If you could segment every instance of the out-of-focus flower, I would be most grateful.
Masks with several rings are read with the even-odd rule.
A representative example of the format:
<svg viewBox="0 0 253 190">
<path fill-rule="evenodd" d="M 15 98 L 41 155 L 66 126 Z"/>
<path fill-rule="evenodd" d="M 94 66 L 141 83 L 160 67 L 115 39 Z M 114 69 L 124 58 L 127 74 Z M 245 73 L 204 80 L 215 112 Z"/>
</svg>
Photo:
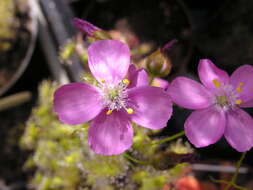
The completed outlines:
<svg viewBox="0 0 253 190">
<path fill-rule="evenodd" d="M 164 77 L 168 75 L 170 73 L 172 65 L 171 62 L 170 58 L 166 55 L 166 51 L 168 51 L 177 41 L 175 40 L 169 41 L 166 45 L 152 53 L 151 55 L 147 57 L 146 62 L 147 71 L 152 75 L 156 77 Z"/>
<path fill-rule="evenodd" d="M 88 141 L 90 146 L 96 153 L 106 155 L 114 155 L 119 154 L 130 148 L 132 144 L 133 130 L 131 124 L 131 120 L 136 123 L 144 127 L 151 129 L 159 129 L 165 127 L 168 119 L 170 118 L 172 111 L 172 104 L 168 94 L 162 88 L 152 87 L 147 85 L 147 75 L 144 70 L 137 70 L 132 66 L 130 66 L 130 51 L 127 45 L 119 41 L 113 40 L 101 40 L 95 42 L 88 47 L 88 62 L 91 72 L 98 82 L 99 86 L 93 86 L 83 83 L 73 83 L 62 86 L 54 93 L 54 109 L 62 122 L 69 124 L 80 124 L 92 120 L 88 132 Z M 129 69 L 128 78 L 127 75 Z"/>
<path fill-rule="evenodd" d="M 253 145 L 253 120 L 250 115 L 241 109 L 240 108 L 253 107 L 253 87 L 252 83 L 253 79 L 253 67 L 249 65 L 244 65 L 240 67 L 233 73 L 231 77 L 224 71 L 218 68 L 208 59 L 201 59 L 198 68 L 198 73 L 202 84 L 184 77 L 179 77 L 172 81 L 168 89 L 168 92 L 175 103 L 185 108 L 196 110 L 189 116 L 184 125 L 185 129 L 185 133 L 191 143 L 198 147 L 204 147 L 214 143 L 220 139 L 224 135 L 229 144 L 235 149 L 240 152 L 248 151 Z"/>
<path fill-rule="evenodd" d="M 108 32 L 113 39 L 115 40 L 119 40 L 123 42 L 128 44 L 128 45 L 131 49 L 139 46 L 140 44 L 140 40 L 136 34 L 133 31 L 127 19 L 125 18 L 124 18 L 117 20 L 115 23 L 114 29 L 109 31 Z"/>
<path fill-rule="evenodd" d="M 74 26 L 80 30 L 81 31 L 85 33 L 90 37 L 97 38 L 95 39 L 101 40 L 110 39 L 110 38 L 109 34 L 105 31 L 94 25 L 84 20 L 78 18 L 74 18 L 73 20 Z"/>
<path fill-rule="evenodd" d="M 204 190 L 201 187 L 201 186 L 198 180 L 192 176 L 187 176 L 180 178 L 176 183 L 176 189 L 179 190 Z"/>
<path fill-rule="evenodd" d="M 218 189 L 215 185 L 211 183 L 205 182 L 200 181 L 193 176 L 185 176 L 180 178 L 174 183 L 176 184 L 165 184 L 162 189 L 163 190 L 173 190 L 171 189 L 180 190 L 218 190 Z"/>
</svg>

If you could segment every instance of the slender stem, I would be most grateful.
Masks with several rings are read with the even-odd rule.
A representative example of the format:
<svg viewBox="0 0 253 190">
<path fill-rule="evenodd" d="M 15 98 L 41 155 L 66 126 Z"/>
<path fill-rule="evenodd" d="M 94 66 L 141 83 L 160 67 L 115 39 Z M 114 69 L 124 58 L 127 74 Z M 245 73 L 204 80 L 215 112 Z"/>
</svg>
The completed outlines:
<svg viewBox="0 0 253 190">
<path fill-rule="evenodd" d="M 13 95 L 7 96 L 9 97 L 0 98 L 0 111 L 3 111 L 11 108 L 22 104 L 28 102 L 30 99 L 31 101 L 32 96 L 31 92 L 25 91 L 24 92 L 20 92 Z"/>
<path fill-rule="evenodd" d="M 245 157 L 247 152 L 243 152 L 241 156 L 236 165 L 236 170 L 231 180 L 224 189 L 224 190 L 228 190 L 231 186 L 235 186 L 234 187 L 236 186 L 236 182 L 239 172 L 240 167 Z"/>
<path fill-rule="evenodd" d="M 153 142 L 152 145 L 159 144 L 160 144 L 171 141 L 175 139 L 184 135 L 186 133 L 183 131 L 180 132 L 172 136 L 170 136 L 161 140 Z"/>
<path fill-rule="evenodd" d="M 232 179 L 233 181 L 234 183 L 237 178 L 239 173 L 239 171 L 240 167 L 245 157 L 247 152 L 243 152 L 238 162 L 237 163 L 236 167 L 236 171 Z"/>
<path fill-rule="evenodd" d="M 235 183 L 231 184 L 232 183 L 224 180 L 218 180 L 211 178 L 211 182 L 212 181 L 215 183 L 219 183 L 233 186 L 234 187 L 237 189 L 242 190 L 247 190 L 247 188 L 240 186 L 236 184 Z"/>
<path fill-rule="evenodd" d="M 148 165 L 151 163 L 143 161 L 139 160 L 138 160 L 130 155 L 126 153 L 124 153 L 124 157 L 138 164 L 144 165 Z"/>
<path fill-rule="evenodd" d="M 155 77 L 151 74 L 149 81 L 149 83 L 151 86 L 153 82 Z"/>
<path fill-rule="evenodd" d="M 184 135 L 185 134 L 184 131 L 182 131 L 174 135 L 163 139 L 159 141 L 157 141 L 150 143 L 152 145 L 161 144 L 165 142 L 171 141 L 179 137 Z M 148 162 L 139 160 L 126 153 L 124 153 L 124 157 L 138 164 L 145 165 L 149 165 L 150 163 Z"/>
<path fill-rule="evenodd" d="M 245 187 L 243 187 L 236 184 L 233 184 L 231 185 L 237 189 L 242 190 L 249 190 Z"/>
</svg>

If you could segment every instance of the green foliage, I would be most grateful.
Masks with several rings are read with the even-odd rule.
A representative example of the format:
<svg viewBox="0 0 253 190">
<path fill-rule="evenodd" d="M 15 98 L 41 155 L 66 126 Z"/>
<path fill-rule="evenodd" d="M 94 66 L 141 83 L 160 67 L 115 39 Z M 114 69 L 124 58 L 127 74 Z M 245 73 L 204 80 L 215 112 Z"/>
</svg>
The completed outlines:
<svg viewBox="0 0 253 190">
<path fill-rule="evenodd" d="M 0 48 L 0 52 L 3 51 L 7 51 L 11 48 L 13 41 L 17 38 L 18 32 L 18 30 L 23 23 L 19 22 L 21 20 L 18 15 L 22 14 L 28 11 L 28 0 L 0 0 Z"/>
<path fill-rule="evenodd" d="M 68 42 L 62 47 L 60 52 L 59 55 L 60 59 L 64 61 L 68 60 L 73 54 L 75 50 L 75 46 L 76 46 L 74 42 L 70 41 Z"/>
<path fill-rule="evenodd" d="M 161 189 L 164 184 L 166 184 L 167 181 L 168 183 L 169 173 L 167 172 L 162 172 L 154 170 L 154 168 L 148 167 L 144 171 L 143 168 L 137 169 L 133 175 L 132 177 L 133 181 L 137 182 L 140 185 L 139 190 L 148 190 Z"/>
<path fill-rule="evenodd" d="M 88 190 L 92 189 L 97 190 L 158 190 L 172 178 L 173 170 L 159 170 L 150 165 L 142 165 L 129 160 L 122 155 L 114 156 L 103 156 L 95 154 L 89 147 L 87 143 L 87 124 L 72 126 L 61 123 L 55 114 L 52 110 L 52 106 L 53 94 L 57 85 L 45 80 L 40 86 L 39 91 L 39 96 L 38 105 L 33 110 L 31 116 L 26 125 L 26 129 L 20 143 L 23 148 L 34 151 L 24 166 L 26 168 L 36 168 L 36 172 L 31 182 L 31 188 L 38 190 Z M 149 146 L 152 142 L 145 129 L 139 127 L 135 127 L 134 145 L 129 154 L 134 156 L 138 159 L 145 161 L 149 159 L 155 152 L 157 145 Z M 182 167 L 174 171 L 175 175 L 181 172 Z"/>
<path fill-rule="evenodd" d="M 57 118 L 52 112 L 52 95 L 56 85 L 52 85 L 48 82 L 43 82 L 40 89 L 39 106 L 33 110 L 32 115 L 27 124 L 25 133 L 21 141 L 22 147 L 36 151 L 27 162 L 25 166 L 30 167 L 36 166 L 38 168 L 32 183 L 33 186 L 40 190 L 55 189 L 66 189 L 70 190 L 75 189 L 80 180 L 79 170 L 76 165 L 81 157 L 83 149 L 81 149 L 83 141 L 79 138 L 79 134 L 85 134 L 84 126 L 76 126 L 75 128 L 71 126 L 65 125 L 59 122 Z M 78 134 L 74 131 L 78 129 Z"/>
<path fill-rule="evenodd" d="M 14 31 L 15 25 L 15 8 L 14 1 L 12 0 L 1 0 L 0 3 L 0 43 L 0 51 L 3 51 L 9 49 L 11 45 L 10 46 L 10 42 L 7 41 L 13 39 L 15 35 L 15 29 Z"/>
</svg>

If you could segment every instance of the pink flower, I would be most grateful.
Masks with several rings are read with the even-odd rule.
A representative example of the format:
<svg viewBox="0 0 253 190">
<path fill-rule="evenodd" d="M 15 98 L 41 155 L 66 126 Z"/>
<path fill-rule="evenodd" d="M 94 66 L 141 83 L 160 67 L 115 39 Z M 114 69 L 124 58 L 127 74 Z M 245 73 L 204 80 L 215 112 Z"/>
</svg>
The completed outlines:
<svg viewBox="0 0 253 190">
<path fill-rule="evenodd" d="M 229 144 L 235 149 L 240 152 L 248 151 L 253 145 L 253 120 L 250 115 L 241 109 L 240 108 L 253 107 L 253 87 L 252 83 L 253 79 L 253 67 L 249 65 L 244 65 L 240 67 L 233 73 L 231 77 L 224 71 L 218 68 L 208 59 L 201 59 L 198 68 L 199 77 L 202 84 L 184 77 L 179 77 L 174 80 L 169 87 L 168 92 L 175 103 L 185 108 L 196 110 L 189 116 L 184 125 L 186 135 L 192 144 L 193 144 L 197 147 L 204 147 L 214 143 L 220 139 L 224 135 Z"/>
<path fill-rule="evenodd" d="M 106 155 L 114 155 L 119 154 L 130 148 L 132 144 L 133 132 L 131 121 L 150 129 L 160 129 L 166 126 L 167 121 L 170 117 L 172 112 L 172 104 L 167 93 L 162 88 L 152 87 L 147 85 L 148 77 L 144 70 L 138 70 L 132 65 L 130 65 L 130 51 L 127 45 L 117 40 L 102 40 L 93 43 L 88 49 L 88 60 L 90 71 L 99 83 L 98 87 L 83 83 L 73 83 L 62 86 L 54 93 L 54 109 L 62 122 L 69 124 L 80 124 L 92 120 L 88 132 L 88 142 L 90 146 L 96 153 Z"/>
</svg>

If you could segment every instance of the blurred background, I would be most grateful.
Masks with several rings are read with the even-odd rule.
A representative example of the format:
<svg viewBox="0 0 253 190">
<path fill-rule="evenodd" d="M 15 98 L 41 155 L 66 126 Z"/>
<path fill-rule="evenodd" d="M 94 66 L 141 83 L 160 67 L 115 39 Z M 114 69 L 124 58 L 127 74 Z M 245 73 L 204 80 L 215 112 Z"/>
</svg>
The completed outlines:
<svg viewBox="0 0 253 190">
<path fill-rule="evenodd" d="M 45 81 L 55 81 L 61 84 L 76 81 L 80 81 L 85 67 L 80 56 L 73 56 L 66 61 L 61 55 L 63 48 L 73 39 L 83 39 L 82 35 L 74 28 L 72 19 L 76 17 L 86 20 L 118 37 L 127 38 L 130 46 L 134 51 L 134 59 L 138 62 L 144 57 L 173 39 L 178 39 L 177 43 L 168 53 L 172 67 L 171 73 L 163 79 L 170 81 L 178 75 L 183 75 L 198 80 L 197 71 L 198 62 L 200 58 L 209 58 L 219 67 L 231 73 L 240 65 L 253 63 L 253 0 L 214 0 L 210 1 L 192 0 L 148 0 L 142 1 L 130 0 L 0 0 L 0 140 L 0 190 L 53 189 L 81 189 L 78 185 L 65 188 L 61 187 L 61 180 L 54 186 L 43 186 L 38 175 L 31 186 L 30 182 L 36 174 L 36 168 L 41 167 L 33 163 L 33 167 L 27 167 L 29 159 L 36 153 L 38 134 L 33 140 L 27 138 L 36 132 L 31 131 L 31 119 L 36 125 L 37 119 L 43 117 L 39 114 L 49 113 L 48 107 L 40 108 L 48 103 L 46 99 L 49 91 L 55 87 L 54 83 Z M 196 150 L 197 163 L 206 164 L 206 168 L 196 167 L 192 169 L 198 179 L 208 180 L 210 175 L 215 176 L 230 175 L 223 171 L 224 166 L 231 166 L 239 158 L 240 154 L 230 147 L 225 140 L 221 139 L 217 144 L 208 147 Z M 175 106 L 172 119 L 168 122 L 168 126 L 159 136 L 172 135 L 182 130 L 185 118 L 191 113 Z M 239 179 L 240 184 L 248 185 L 249 190 L 252 183 L 253 150 L 251 150 L 246 156 L 244 171 Z M 213 172 L 211 166 L 218 166 Z M 164 186 L 163 190 L 170 189 Z M 253 110 L 247 109 L 251 114 Z M 43 171 L 48 169 L 43 167 Z M 46 122 L 49 126 L 50 122 Z"/>
</svg>

